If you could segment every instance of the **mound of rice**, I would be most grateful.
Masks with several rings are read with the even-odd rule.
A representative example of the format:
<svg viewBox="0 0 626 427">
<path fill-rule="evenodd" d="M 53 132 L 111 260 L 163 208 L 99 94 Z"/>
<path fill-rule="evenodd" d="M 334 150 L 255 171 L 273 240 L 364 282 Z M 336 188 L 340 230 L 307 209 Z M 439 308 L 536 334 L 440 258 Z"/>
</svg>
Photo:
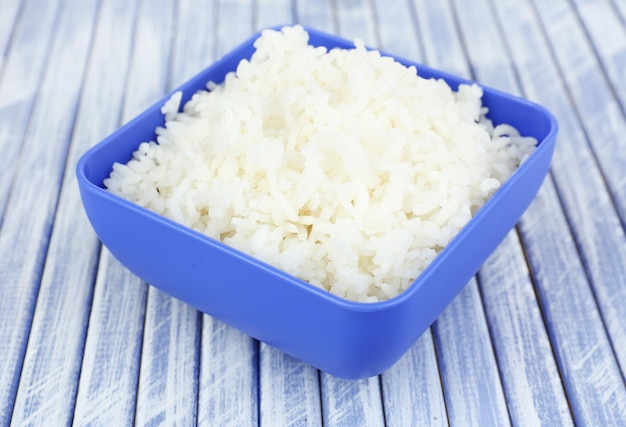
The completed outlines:
<svg viewBox="0 0 626 427">
<path fill-rule="evenodd" d="M 367 51 L 358 39 L 354 49 L 327 49 L 308 45 L 308 33 L 299 25 L 277 31 L 266 30 L 255 43 L 256 51 L 250 60 L 243 60 L 222 84 L 207 83 L 208 91 L 197 92 L 179 113 L 181 94 L 177 93 L 164 105 L 165 127 L 157 129 L 157 142 L 143 142 L 126 165 L 116 163 L 105 185 L 112 192 L 221 241 L 304 280 L 350 300 L 366 302 L 385 300 L 404 291 L 536 146 L 536 139 L 523 137 L 509 125 L 492 126 L 481 103 L 482 89 L 475 85 L 463 85 L 455 92 L 442 80 L 420 78 L 414 67 L 408 68 L 374 51 Z"/>
</svg>

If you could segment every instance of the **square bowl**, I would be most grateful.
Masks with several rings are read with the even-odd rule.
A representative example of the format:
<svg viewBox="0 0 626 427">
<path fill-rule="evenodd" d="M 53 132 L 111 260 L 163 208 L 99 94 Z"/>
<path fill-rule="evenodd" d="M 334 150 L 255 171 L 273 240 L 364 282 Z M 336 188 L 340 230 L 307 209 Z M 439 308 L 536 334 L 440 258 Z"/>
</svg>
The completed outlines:
<svg viewBox="0 0 626 427">
<path fill-rule="evenodd" d="M 77 163 L 77 179 L 85 211 L 100 240 L 121 263 L 147 283 L 228 324 L 317 368 L 339 377 L 354 379 L 378 375 L 396 362 L 431 324 L 461 290 L 528 207 L 548 172 L 555 145 L 557 124 L 553 116 L 541 106 L 520 98 L 483 86 L 483 104 L 489 108 L 489 117 L 495 124 L 508 123 L 516 127 L 522 135 L 535 137 L 539 142 L 537 148 L 406 290 L 394 298 L 376 303 L 360 303 L 343 299 L 303 281 L 211 238 L 108 192 L 103 185 L 115 162 L 126 163 L 141 142 L 155 140 L 155 127 L 164 125 L 164 117 L 159 108 L 170 98 L 171 93 L 85 153 Z M 197 91 L 205 88 L 208 81 L 221 82 L 227 73 L 235 70 L 240 60 L 251 58 L 259 32 L 218 61 L 175 90 L 183 92 L 182 105 Z M 381 52 L 406 66 L 415 65 L 421 77 L 443 79 L 455 90 L 459 84 L 472 82 Z M 330 48 L 353 48 L 353 42 L 306 27 L 310 44 Z"/>
</svg>

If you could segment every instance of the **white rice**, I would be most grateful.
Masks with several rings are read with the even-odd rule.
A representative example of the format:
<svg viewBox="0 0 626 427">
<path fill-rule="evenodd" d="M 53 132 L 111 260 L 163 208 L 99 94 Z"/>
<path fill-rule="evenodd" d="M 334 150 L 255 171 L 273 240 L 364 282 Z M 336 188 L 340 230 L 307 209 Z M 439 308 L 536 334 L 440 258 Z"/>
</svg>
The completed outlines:
<svg viewBox="0 0 626 427">
<path fill-rule="evenodd" d="M 223 84 L 208 83 L 209 91 L 197 92 L 179 113 L 181 98 L 178 92 L 161 108 L 166 118 L 165 128 L 157 128 L 157 142 L 143 142 L 127 165 L 115 164 L 106 188 L 138 204 L 210 236 L 337 295 L 355 301 L 372 302 L 392 298 L 406 289 L 535 147 L 536 139 L 521 136 L 509 125 L 492 126 L 481 103 L 482 89 L 475 85 L 461 85 L 456 93 L 442 80 L 422 79 L 416 72 L 355 42 L 355 49 L 328 49 L 308 45 L 308 35 L 299 25 L 276 31 L 265 31 L 255 44 L 256 50 L 250 61 L 242 60 L 236 71 L 228 74 Z"/>
</svg>

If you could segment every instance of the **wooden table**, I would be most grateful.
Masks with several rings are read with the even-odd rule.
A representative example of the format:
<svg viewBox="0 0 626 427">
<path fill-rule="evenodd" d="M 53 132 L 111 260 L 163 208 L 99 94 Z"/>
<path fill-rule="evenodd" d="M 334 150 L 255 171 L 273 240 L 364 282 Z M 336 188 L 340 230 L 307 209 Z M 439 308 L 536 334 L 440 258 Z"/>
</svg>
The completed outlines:
<svg viewBox="0 0 626 427">
<path fill-rule="evenodd" d="M 0 425 L 233 425 L 415 426 L 420 425 L 626 425 L 626 2 L 622 0 L 459 0 L 441 1 L 333 0 L 109 1 L 1 0 L 0 13 Z M 400 361 L 381 376 L 358 381 L 340 380 L 302 363 L 172 299 L 134 277 L 100 245 L 83 212 L 74 175 L 75 162 L 84 151 L 263 26 L 297 22 L 350 38 L 359 37 L 370 45 L 539 102 L 556 114 L 561 129 L 551 172 L 534 203 L 467 287 Z"/>
</svg>

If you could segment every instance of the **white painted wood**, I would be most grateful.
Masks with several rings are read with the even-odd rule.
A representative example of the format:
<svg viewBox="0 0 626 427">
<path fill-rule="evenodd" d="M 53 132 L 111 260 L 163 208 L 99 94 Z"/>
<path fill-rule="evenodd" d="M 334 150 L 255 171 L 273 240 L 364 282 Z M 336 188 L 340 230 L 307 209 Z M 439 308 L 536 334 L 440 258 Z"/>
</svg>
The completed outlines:
<svg viewBox="0 0 626 427">
<path fill-rule="evenodd" d="M 479 271 L 480 286 L 502 382 L 511 419 L 514 425 L 552 425 L 567 426 L 573 423 L 547 332 L 545 328 L 538 303 L 516 230 L 512 230 Z"/>
<path fill-rule="evenodd" d="M 380 389 L 380 376 L 359 380 L 351 380 L 341 379 L 322 372 L 321 374 L 322 396 L 323 424 L 330 426 L 379 426 L 384 425 L 384 417 Z"/>
<path fill-rule="evenodd" d="M 230 426 L 235 427 L 253 425 L 258 425 L 258 386 L 258 343 L 243 333 L 205 314 L 202 318 L 203 325 L 202 332 L 202 346 L 200 368 L 200 381 L 198 397 L 198 425 L 205 426 Z"/>
<path fill-rule="evenodd" d="M 266 344 L 260 343 L 259 379 L 260 391 L 260 424 L 267 427 L 276 426 L 322 426 L 321 412 L 319 371 Z"/>
<path fill-rule="evenodd" d="M 333 8 L 330 0 L 321 0 L 317 1 L 303 0 L 295 0 L 295 5 L 296 21 L 304 25 L 329 33 L 336 33 L 338 32 L 337 28 L 336 17 L 333 12 Z"/>
<path fill-rule="evenodd" d="M 29 122 L 29 118 L 46 63 L 47 56 L 57 13 L 58 1 L 53 0 L 41 5 L 34 1 L 28 1 L 22 7 L 21 17 L 13 31 L 11 43 L 7 49 L 7 56 L 4 60 L 2 72 L 0 76 L 0 149 L 3 154 L 0 158 L 0 223 L 1 226 L 11 189 L 24 135 Z"/>
<path fill-rule="evenodd" d="M 611 89 L 615 92 L 622 107 L 626 112 L 626 72 L 626 50 L 625 45 L 626 35 L 625 20 L 619 16 L 610 0 L 573 0 L 578 13 L 577 17 L 586 31 L 589 38 L 611 84 Z M 626 3 L 621 0 L 620 4 L 626 9 Z"/>
<path fill-rule="evenodd" d="M 127 1 L 108 2 L 100 11 L 89 69 L 83 90 L 53 229 L 25 358 L 12 420 L 12 424 L 55 425 L 70 424 L 74 410 L 74 403 L 83 354 L 83 350 L 92 296 L 95 268 L 98 260 L 99 246 L 97 239 L 83 211 L 74 176 L 74 166 L 79 156 L 91 145 L 111 131 L 119 119 L 119 108 L 124 87 L 124 75 L 128 59 L 127 41 L 133 21 L 133 5 Z M 62 22 L 59 28 L 67 30 L 61 48 L 72 46 L 66 38 L 87 41 L 95 13 L 95 2 L 74 10 L 77 15 L 70 24 Z M 85 54 L 72 50 L 81 61 Z"/>
<path fill-rule="evenodd" d="M 548 181 L 526 215 L 533 220 L 522 220 L 521 227 L 528 250 L 529 261 L 532 265 L 543 312 L 555 351 L 575 422 L 586 425 L 620 425 L 622 419 L 626 419 L 626 389 L 598 311 L 596 303 L 573 245 L 572 238 L 568 236 L 566 222 L 562 215 L 555 214 L 557 200 L 553 183 Z"/>
<path fill-rule="evenodd" d="M 542 305 L 563 378 L 575 421 L 605 424 L 623 417 L 624 404 L 611 402 L 626 402 L 623 378 L 616 363 L 614 349 L 606 335 L 605 324 L 598 311 L 596 297 L 603 288 L 610 288 L 614 298 L 623 291 L 623 230 L 576 116 L 571 108 L 568 94 L 558 82 L 560 78 L 536 19 L 535 10 L 524 4 L 506 1 L 496 3 L 496 10 L 501 21 L 507 23 L 507 42 L 514 55 L 518 73 L 526 94 L 544 104 L 555 113 L 560 123 L 560 145 L 553 160 L 553 173 L 560 201 L 548 199 L 556 196 L 552 190 L 544 190 L 543 203 L 533 204 L 536 217 L 527 215 L 522 223 L 525 241 L 538 285 Z M 581 253 L 590 275 L 603 271 L 602 279 L 591 281 L 592 290 L 578 258 Z M 564 221 L 568 221 L 575 236 L 575 241 L 570 235 Z M 558 210 L 559 201 L 564 205 L 565 219 Z M 509 16 L 517 16 L 516 21 L 509 20 Z M 598 381 L 598 375 L 602 375 L 602 381 Z"/>
<path fill-rule="evenodd" d="M 482 294 L 508 407 L 513 424 L 562 425 L 572 425 L 571 417 L 555 361 L 551 354 L 551 348 L 516 231 L 511 231 L 481 269 L 479 276 Z M 498 37 L 499 31 L 488 2 L 477 1 L 470 4 L 460 1 L 454 2 L 457 18 L 476 79 L 485 84 L 513 93 L 519 92 L 512 64 L 509 60 L 502 38 Z M 489 45 L 491 49 L 485 49 L 484 45 Z"/>
<path fill-rule="evenodd" d="M 151 287 L 149 288 L 143 339 L 140 374 L 137 392 L 137 405 L 135 422 L 139 425 L 194 425 L 197 420 L 199 343 L 199 324 L 200 314 L 189 306 Z"/>
<path fill-rule="evenodd" d="M 560 0 L 540 5 L 535 2 L 535 7 L 544 29 L 553 46 L 552 51 L 560 69 L 560 74 L 567 86 L 568 92 L 575 102 L 578 115 L 588 135 L 588 140 L 602 171 L 603 177 L 614 199 L 623 222 L 626 223 L 626 202 L 620 196 L 626 195 L 626 179 L 624 179 L 624 165 L 626 165 L 626 142 L 619 136 L 626 133 L 626 124 L 624 114 L 600 68 L 600 64 L 569 2 Z M 612 47 L 626 56 L 626 31 L 619 27 Z M 588 8 L 590 15 L 602 20 L 603 16 Z M 604 26 L 603 31 L 608 33 L 612 29 Z M 593 17 L 588 17 L 588 21 L 593 21 Z M 622 93 L 626 94 L 626 89 L 622 88 Z M 626 64 L 625 58 L 621 64 Z"/>
<path fill-rule="evenodd" d="M 87 55 L 94 13 L 94 2 L 86 2 L 80 7 L 63 10 L 58 19 L 59 28 L 55 29 L 48 52 L 49 58 L 27 131 L 23 140 L 3 140 L 0 147 L 12 142 L 20 146 L 21 152 L 19 163 L 14 159 L 6 159 L 18 163 L 16 168 L 8 168 L 8 178 L 12 180 L 10 203 L 6 208 L 0 236 L 0 262 L 2 297 L 0 301 L 0 351 L 3 355 L 0 364 L 0 420 L 6 420 L 11 416 L 25 349 L 30 329 L 58 197 L 61 178 L 64 172 L 65 160 L 70 138 Z M 22 106 L 16 98 L 17 105 L 5 104 L 8 108 L 8 115 L 26 113 L 26 110 L 18 111 L 32 101 L 27 98 Z M 42 37 L 51 37 L 45 32 L 32 34 L 20 33 L 17 40 L 33 37 L 43 43 Z M 13 77 L 11 56 L 4 81 L 8 85 Z M 7 124 L 9 135 L 13 129 L 20 132 L 24 123 Z M 46 26 L 45 31 L 54 30 L 44 22 L 40 22 Z M 36 11 L 29 9 L 25 15 L 30 16 Z M 25 46 L 27 51 L 33 47 L 27 42 Z M 28 25 L 24 25 L 25 30 L 33 30 Z M 49 12 L 54 14 L 55 4 Z M 8 153 L 16 153 L 9 148 Z M 26 58 L 15 57 L 20 61 Z M 15 176 L 9 176 L 15 170 Z"/>
<path fill-rule="evenodd" d="M 90 323 L 83 367 L 76 408 L 77 419 L 87 422 L 105 417 L 107 426 L 135 420 L 141 423 L 157 421 L 175 423 L 195 420 L 195 407 L 184 404 L 196 401 L 196 387 L 192 384 L 196 374 L 194 311 L 159 295 L 150 298 L 149 312 L 145 321 L 147 287 L 120 264 L 104 258 L 98 272 L 98 283 L 106 283 L 107 289 L 115 287 L 117 299 L 105 298 L 96 305 L 103 311 L 95 322 L 107 328 L 92 328 Z M 166 92 L 168 67 L 173 28 L 174 2 L 165 0 L 159 3 L 143 1 L 139 6 L 134 37 L 134 45 L 123 112 L 123 121 L 127 121 L 156 101 Z M 114 305 L 121 305 L 118 299 L 129 302 L 126 311 L 121 314 Z M 117 365 L 123 366 L 129 375 L 123 378 L 116 374 Z M 116 394 L 110 409 L 102 405 L 103 401 L 110 400 L 112 392 Z M 183 350 L 190 340 L 191 357 Z M 172 361 L 182 354 L 186 357 L 178 363 Z M 162 330 L 158 321 L 164 321 L 166 325 Z M 190 377 L 191 390 L 185 388 Z M 145 341 L 145 350 L 142 352 L 142 337 Z M 118 317 L 113 325 L 110 316 Z M 110 335 L 111 331 L 116 334 L 113 340 Z M 102 380 L 101 375 L 108 377 L 106 381 Z M 155 395 L 155 390 L 164 394 Z"/>
<path fill-rule="evenodd" d="M 613 193 L 613 200 L 621 217 L 622 224 L 626 224 L 626 201 L 623 196 L 626 192 L 626 181 L 624 171 L 626 163 L 626 141 L 620 136 L 626 134 L 626 123 L 623 112 L 614 96 L 613 90 L 604 79 L 584 33 L 569 6 L 560 2 L 553 2 L 540 13 L 547 33 L 553 43 L 561 47 L 555 53 L 561 72 L 586 132 L 606 184 Z M 604 229 L 604 233 L 598 232 L 595 236 L 586 233 L 579 238 L 584 244 L 583 258 L 592 281 L 596 297 L 615 352 L 620 363 L 622 372 L 626 371 L 626 289 L 623 285 L 626 281 L 626 238 L 616 219 L 604 223 L 597 223 L 596 227 Z M 611 19 L 604 30 L 608 33 L 615 32 L 619 35 L 608 47 L 619 52 L 626 67 L 626 31 L 622 28 L 610 28 Z M 603 18 L 607 13 L 598 13 L 594 7 L 585 10 L 588 15 L 585 19 L 593 22 Z M 567 38 L 546 23 L 556 21 L 554 26 L 567 32 Z M 607 241 L 597 238 L 608 233 L 614 238 Z M 620 88 L 624 95 L 626 100 L 626 90 Z M 626 84 L 626 74 L 622 80 Z"/>
<path fill-rule="evenodd" d="M 295 12 L 292 8 L 292 0 L 257 0 L 255 7 L 255 18 L 254 27 L 257 31 L 270 26 L 283 25 L 289 25 L 294 24 Z"/>
<path fill-rule="evenodd" d="M 15 25 L 19 15 L 21 0 L 9 0 L 2 3 L 2 14 L 0 14 L 0 77 L 1 75 L 3 66 L 10 39 L 15 27 Z"/>
<path fill-rule="evenodd" d="M 380 43 L 377 31 L 377 26 L 375 20 L 374 11 L 369 0 L 339 0 L 334 3 L 336 9 L 338 28 L 339 33 L 343 38 L 352 39 L 358 38 L 362 39 L 367 46 L 378 47 Z"/>
<path fill-rule="evenodd" d="M 449 2 L 435 2 L 427 0 L 412 0 L 417 22 L 424 60 L 430 66 L 455 75 L 470 75 L 458 31 L 454 24 Z"/>
<path fill-rule="evenodd" d="M 170 87 L 178 87 L 210 65 L 215 61 L 216 33 L 217 18 L 215 2 L 207 1 L 182 0 L 177 3 L 177 18 L 176 18 L 174 47 L 172 51 L 170 83 Z"/>
<path fill-rule="evenodd" d="M 418 41 L 417 29 L 415 25 L 413 10 L 410 0 L 406 0 L 391 2 L 383 0 L 374 0 L 373 6 L 374 6 L 376 19 L 380 41 L 379 48 L 391 54 L 409 59 L 416 62 L 421 62 L 422 58 L 422 53 Z"/>
<path fill-rule="evenodd" d="M 133 424 L 136 404 L 136 391 L 138 382 L 147 289 L 147 286 L 115 260 L 107 249 L 102 248 L 91 313 L 76 401 L 73 424 L 82 425 L 121 426 Z"/>
<path fill-rule="evenodd" d="M 219 5 L 217 15 L 217 35 L 216 56 L 220 58 L 241 43 L 253 35 L 254 27 L 253 4 L 253 0 L 219 0 Z"/>
<path fill-rule="evenodd" d="M 400 360 L 393 366 L 382 374 L 383 399 L 386 425 L 390 427 L 397 426 L 448 426 L 448 419 L 434 346 L 432 333 L 429 328 Z"/>
<path fill-rule="evenodd" d="M 469 283 L 438 318 L 433 327 L 446 404 L 450 425 L 495 425 L 502 426 L 510 424 L 509 417 L 494 354 L 492 350 L 489 332 L 486 325 L 476 280 L 472 279 Z"/>
</svg>

